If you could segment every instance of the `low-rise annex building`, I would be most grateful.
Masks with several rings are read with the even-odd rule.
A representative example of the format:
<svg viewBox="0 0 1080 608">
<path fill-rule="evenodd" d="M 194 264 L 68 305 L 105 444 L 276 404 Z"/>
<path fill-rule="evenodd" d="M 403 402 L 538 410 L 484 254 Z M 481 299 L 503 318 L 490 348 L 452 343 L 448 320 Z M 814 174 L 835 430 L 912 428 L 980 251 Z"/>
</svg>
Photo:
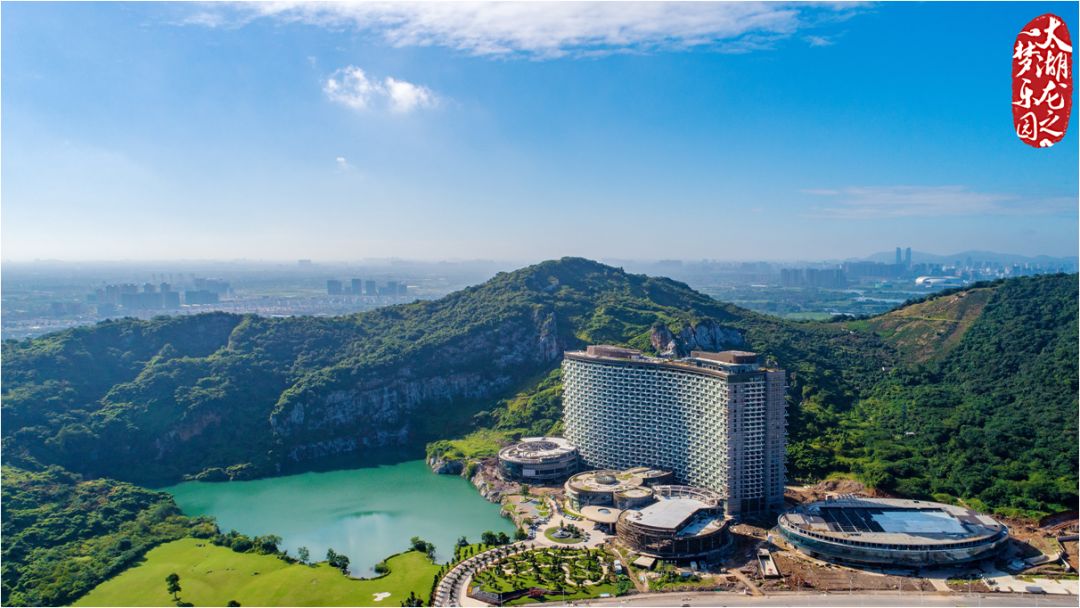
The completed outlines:
<svg viewBox="0 0 1080 608">
<path fill-rule="evenodd" d="M 613 470 L 596 470 L 581 472 L 569 478 L 564 485 L 565 497 L 571 509 L 578 511 L 589 505 L 613 506 L 622 509 L 639 504 L 652 503 L 653 495 L 650 486 L 669 483 L 673 480 L 672 472 L 645 467 L 638 467 L 621 471 Z"/>
<path fill-rule="evenodd" d="M 546 483 L 562 481 L 579 470 L 579 450 L 567 440 L 559 437 L 530 437 L 521 439 L 519 442 L 501 449 L 498 455 L 500 471 L 505 478 L 516 481 Z"/>
<path fill-rule="evenodd" d="M 729 529 L 731 518 L 724 515 L 724 501 L 718 493 L 708 489 L 677 485 L 660 485 L 652 488 L 654 500 L 651 504 L 622 511 L 615 526 L 618 540 L 636 554 L 672 561 L 683 561 L 709 558 L 718 555 L 729 546 L 730 538 Z"/>
<path fill-rule="evenodd" d="M 1009 535 L 1007 527 L 988 516 L 963 507 L 919 500 L 846 497 L 816 502 L 801 506 L 780 516 L 778 524 L 782 538 L 799 550 L 813 557 L 844 563 L 867 565 L 885 565 L 923 567 L 971 562 L 993 557 L 1004 547 Z"/>
</svg>

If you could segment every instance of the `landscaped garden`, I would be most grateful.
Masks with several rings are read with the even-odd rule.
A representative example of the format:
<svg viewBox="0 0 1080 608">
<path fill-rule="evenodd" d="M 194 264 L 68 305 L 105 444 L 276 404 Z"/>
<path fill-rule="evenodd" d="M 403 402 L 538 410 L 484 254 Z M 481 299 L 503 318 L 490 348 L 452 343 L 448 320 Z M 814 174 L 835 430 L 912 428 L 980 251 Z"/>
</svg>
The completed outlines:
<svg viewBox="0 0 1080 608">
<path fill-rule="evenodd" d="M 483 592 L 504 596 L 522 595 L 507 602 L 512 605 L 553 600 L 560 601 L 598 597 L 603 594 L 614 596 L 628 591 L 632 586 L 626 578 L 615 574 L 613 566 L 614 556 L 602 549 L 577 549 L 559 547 L 530 550 L 510 556 L 487 568 L 476 573 L 473 578 L 474 588 Z"/>
</svg>

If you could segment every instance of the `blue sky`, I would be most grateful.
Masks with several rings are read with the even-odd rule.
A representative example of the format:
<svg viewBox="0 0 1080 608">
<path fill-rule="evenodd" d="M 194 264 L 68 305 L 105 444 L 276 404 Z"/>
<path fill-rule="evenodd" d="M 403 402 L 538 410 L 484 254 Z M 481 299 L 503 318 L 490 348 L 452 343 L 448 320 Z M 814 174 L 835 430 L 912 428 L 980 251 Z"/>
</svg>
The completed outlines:
<svg viewBox="0 0 1080 608">
<path fill-rule="evenodd" d="M 2 9 L 2 256 L 4 260 L 285 259 L 354 260 L 367 257 L 534 260 L 570 255 L 604 258 L 821 259 L 864 255 L 902 245 L 940 254 L 975 248 L 1025 254 L 1077 254 L 1078 150 L 1076 124 L 1053 149 L 1023 146 L 1012 130 L 1010 76 L 1012 43 L 1021 26 L 1045 11 L 1061 15 L 1075 38 L 1078 25 L 1076 3 L 599 5 L 387 5 L 3 3 Z"/>
</svg>

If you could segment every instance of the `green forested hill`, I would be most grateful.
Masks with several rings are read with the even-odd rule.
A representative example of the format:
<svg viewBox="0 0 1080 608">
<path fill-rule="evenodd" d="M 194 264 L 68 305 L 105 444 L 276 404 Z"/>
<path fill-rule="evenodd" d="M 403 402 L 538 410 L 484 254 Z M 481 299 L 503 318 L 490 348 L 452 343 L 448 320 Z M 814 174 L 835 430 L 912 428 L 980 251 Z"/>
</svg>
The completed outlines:
<svg viewBox="0 0 1080 608">
<path fill-rule="evenodd" d="M 788 322 L 717 302 L 675 281 L 634 275 L 587 260 L 569 258 L 528 267 L 442 298 L 342 317 L 273 319 L 222 314 L 109 322 L 2 345 L 3 604 L 52 604 L 69 602 L 158 543 L 192 533 L 213 534 L 213 524 L 180 517 L 168 497 L 124 482 L 172 481 L 186 475 L 222 480 L 315 466 L 319 458 L 345 453 L 360 459 L 395 448 L 419 456 L 427 443 L 486 429 L 472 445 L 499 437 L 560 431 L 561 407 L 560 363 L 562 351 L 592 343 L 624 344 L 659 353 L 685 354 L 692 349 L 748 348 L 762 352 L 790 372 L 788 472 L 792 480 L 809 481 L 834 473 L 853 475 L 887 492 L 952 500 L 1007 513 L 1034 515 L 1077 506 L 1078 276 L 1058 275 L 1013 279 L 942 294 L 871 319 L 835 322 Z"/>
<path fill-rule="evenodd" d="M 211 522 L 183 517 L 170 495 L 107 479 L 83 480 L 54 466 L 36 473 L 5 466 L 2 471 L 3 487 L 3 546 L 2 599 L 4 605 L 57 605 L 69 603 L 105 579 L 132 565 L 150 548 L 160 543 L 196 533 L 208 536 L 217 530 Z"/>
<path fill-rule="evenodd" d="M 761 351 L 791 372 L 789 475 L 805 480 L 847 471 L 887 490 L 918 495 L 942 494 L 985 501 L 990 507 L 1045 511 L 1076 503 L 1077 277 L 1061 275 L 1016 279 L 946 294 L 867 320 L 835 323 L 789 322 L 720 303 L 674 281 L 635 275 L 587 260 L 568 258 L 527 267 L 442 298 L 342 317 L 273 319 L 219 314 L 145 321 L 121 320 L 3 345 L 3 436 L 5 461 L 29 468 L 57 464 L 82 474 L 141 482 L 174 480 L 188 474 L 220 479 L 271 474 L 335 454 L 369 455 L 392 447 L 419 452 L 428 441 L 459 436 L 481 427 L 532 433 L 557 431 L 561 402 L 557 369 L 562 351 L 596 342 L 626 344 L 655 352 L 740 347 Z"/>
<path fill-rule="evenodd" d="M 869 482 L 881 488 L 907 495 L 945 495 L 967 499 L 974 506 L 1023 513 L 1077 507 L 1078 393 L 1077 369 L 1078 357 L 1077 283 L 1075 275 L 1018 278 L 997 284 L 963 336 L 942 354 L 925 365 L 899 367 L 867 393 L 846 421 L 848 426 L 844 443 L 833 451 L 837 461 L 846 463 Z M 938 298 L 956 300 L 956 293 Z"/>
<path fill-rule="evenodd" d="M 114 321 L 3 345 L 3 436 L 5 461 L 28 466 L 58 464 L 85 475 L 107 476 L 135 482 L 171 481 L 186 475 L 220 478 L 272 474 L 286 467 L 341 453 L 365 454 L 395 447 L 421 449 L 426 442 L 472 430 L 475 414 L 486 412 L 499 399 L 529 388 L 559 364 L 563 350 L 594 342 L 625 343 L 648 349 L 724 348 L 743 345 L 747 337 L 797 368 L 820 372 L 821 386 L 850 401 L 850 389 L 840 386 L 879 364 L 875 357 L 887 356 L 873 336 L 856 336 L 838 328 L 788 325 L 708 298 L 675 281 L 645 277 L 581 259 L 563 259 L 499 275 L 485 283 L 431 302 L 418 302 L 345 317 L 272 319 L 218 314 L 193 317 Z"/>
</svg>

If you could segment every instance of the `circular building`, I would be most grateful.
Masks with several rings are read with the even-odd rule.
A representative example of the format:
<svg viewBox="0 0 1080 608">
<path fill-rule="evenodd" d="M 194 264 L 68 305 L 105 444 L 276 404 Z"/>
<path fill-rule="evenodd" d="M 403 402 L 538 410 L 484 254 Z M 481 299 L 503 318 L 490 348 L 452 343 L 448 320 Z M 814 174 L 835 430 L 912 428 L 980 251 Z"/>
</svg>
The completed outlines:
<svg viewBox="0 0 1080 608">
<path fill-rule="evenodd" d="M 645 487 L 633 487 L 614 493 L 614 505 L 620 509 L 626 509 L 644 506 L 654 501 L 654 494 L 651 488 Z"/>
<path fill-rule="evenodd" d="M 550 437 L 523 438 L 520 442 L 502 449 L 498 455 L 499 466 L 504 478 L 528 482 L 540 482 L 561 481 L 578 470 L 578 449 L 564 438 Z"/>
<path fill-rule="evenodd" d="M 842 498 L 806 504 L 782 515 L 778 521 L 781 536 L 799 550 L 814 557 L 845 563 L 920 567 L 954 564 L 981 560 L 995 556 L 1008 540 L 1008 528 L 991 518 L 962 507 L 916 500 L 863 498 Z"/>
<path fill-rule="evenodd" d="M 724 516 L 724 506 L 722 498 L 719 494 L 710 490 L 688 486 L 660 485 L 652 488 L 655 501 L 643 507 L 628 509 L 622 512 L 616 525 L 616 531 L 619 541 L 636 553 L 659 559 L 677 561 L 700 558 L 716 553 L 727 546 L 729 539 L 728 529 L 731 519 Z"/>
<path fill-rule="evenodd" d="M 641 478 L 624 471 L 606 470 L 595 470 L 579 473 L 569 478 L 564 485 L 565 494 L 572 508 L 579 511 L 585 506 L 592 505 L 615 505 L 615 494 L 630 489 L 642 486 L 643 482 Z"/>
</svg>

